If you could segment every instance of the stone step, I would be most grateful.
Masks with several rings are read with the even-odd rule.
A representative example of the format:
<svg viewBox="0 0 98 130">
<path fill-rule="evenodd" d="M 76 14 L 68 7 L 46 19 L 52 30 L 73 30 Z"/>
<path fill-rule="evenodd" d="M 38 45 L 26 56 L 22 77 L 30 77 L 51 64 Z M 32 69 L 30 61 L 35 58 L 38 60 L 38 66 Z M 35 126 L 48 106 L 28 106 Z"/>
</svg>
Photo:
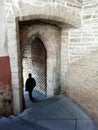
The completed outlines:
<svg viewBox="0 0 98 130">
<path fill-rule="evenodd" d="M 96 130 L 94 123 L 93 124 L 92 120 L 88 120 L 82 119 L 84 120 L 77 120 L 77 123 L 76 130 Z"/>
<path fill-rule="evenodd" d="M 21 130 L 25 130 L 23 129 L 30 130 L 48 130 L 48 129 L 34 123 L 31 123 L 22 119 L 15 116 L 10 116 L 9 121 L 10 124 L 11 122 L 12 126 L 16 126 L 18 130 L 20 129 Z"/>
<path fill-rule="evenodd" d="M 33 105 L 29 108 L 28 108 L 22 112 L 22 113 L 18 115 L 18 117 L 22 117 L 34 111 L 35 112 L 39 110 L 48 105 L 60 100 L 60 99 L 64 98 L 64 95 L 58 95 L 60 96 L 56 96 L 49 98 L 45 99 L 39 102 L 32 104 Z"/>
<path fill-rule="evenodd" d="M 9 118 L 1 117 L 0 118 L 0 130 L 37 130 L 96 130 L 92 120 L 91 119 L 80 107 L 80 106 L 75 103 L 74 101 L 67 97 L 63 95 L 59 95 L 61 96 L 56 96 L 51 98 L 45 99 L 45 100 L 38 103 L 33 104 L 31 108 L 24 110 L 20 115 L 16 116 L 11 115 Z"/>
<path fill-rule="evenodd" d="M 27 91 L 24 91 L 25 105 L 25 109 L 29 108 L 35 103 L 31 101 L 30 100 L 30 99 Z M 42 94 L 36 90 L 34 90 L 32 94 L 33 98 L 37 100 L 38 101 L 40 101 L 46 99 L 45 95 Z"/>
<path fill-rule="evenodd" d="M 10 116 L 9 118 L 5 118 L 5 117 L 0 118 L 0 130 L 9 130 L 7 129 L 12 130 L 25 130 L 23 129 L 29 130 L 27 129 L 32 130 L 48 130 L 48 129 L 34 123 L 30 123 L 30 122 L 24 120 L 14 116 Z"/>
<path fill-rule="evenodd" d="M 95 130 L 98 130 L 98 120 L 94 120 L 95 128 Z"/>
<path fill-rule="evenodd" d="M 0 130 L 9 130 L 7 129 L 12 130 L 16 130 L 18 129 L 14 126 L 13 126 L 9 123 L 9 119 L 4 117 L 0 117 Z"/>
<path fill-rule="evenodd" d="M 46 127 L 51 130 L 76 130 L 75 127 L 76 121 L 74 120 L 40 120 L 36 122 L 38 123 L 36 124 L 42 125 L 40 126 Z M 82 130 L 84 130 L 83 128 Z"/>
<path fill-rule="evenodd" d="M 83 108 L 82 110 L 79 105 L 77 105 L 74 101 L 67 97 L 64 98 L 60 100 L 59 101 L 61 105 L 75 117 L 75 119 L 91 119 L 87 114 L 87 112 L 86 114 L 84 110 L 83 112 Z"/>
<path fill-rule="evenodd" d="M 48 100 L 48 99 L 40 103 L 41 104 L 38 104 L 39 105 L 41 106 L 39 109 L 38 108 L 37 104 L 36 105 L 35 103 L 35 107 L 37 106 L 37 109 L 31 108 L 33 109 L 29 109 L 32 111 L 25 110 L 25 111 L 22 116 L 18 116 L 21 118 L 30 122 L 36 122 L 38 120 L 53 120 L 51 121 L 56 120 L 73 120 L 75 119 L 73 115 L 68 112 L 65 108 L 58 104 L 58 101 L 64 98 L 65 97 L 59 96 L 52 98 Z M 44 106 L 43 102 L 46 104 Z M 43 106 L 42 108 L 42 104 Z"/>
</svg>

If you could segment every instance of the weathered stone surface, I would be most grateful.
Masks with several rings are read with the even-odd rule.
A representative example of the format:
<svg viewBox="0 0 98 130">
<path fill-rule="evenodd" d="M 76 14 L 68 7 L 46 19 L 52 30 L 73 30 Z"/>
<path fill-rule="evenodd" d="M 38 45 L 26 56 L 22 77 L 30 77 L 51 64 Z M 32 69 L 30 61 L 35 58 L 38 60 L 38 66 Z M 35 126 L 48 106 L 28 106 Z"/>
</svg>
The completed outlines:
<svg viewBox="0 0 98 130">
<path fill-rule="evenodd" d="M 27 68 L 26 71 L 27 73 L 25 73 L 24 78 L 28 73 L 29 68 L 31 68 L 31 72 L 32 72 L 34 78 L 34 75 L 37 82 L 37 88 L 41 89 L 39 88 L 43 87 L 44 89 L 44 84 L 43 86 L 42 82 L 46 82 L 44 83 L 47 84 L 47 96 L 50 96 L 55 94 L 59 91 L 55 89 L 59 89 L 60 85 L 60 47 L 61 49 L 60 40 L 60 32 L 61 32 L 59 28 L 51 25 L 52 26 L 45 24 L 36 24 L 32 25 L 32 23 L 30 28 L 30 25 L 26 26 L 26 29 L 24 25 L 23 29 L 21 26 L 22 25 L 21 23 L 20 28 L 21 50 L 23 50 L 25 46 L 25 43 L 28 44 L 28 41 L 27 43 L 25 42 L 29 40 L 29 41 L 32 45 L 32 49 L 30 46 L 29 50 L 31 49 L 32 50 L 32 63 L 30 62 L 28 63 L 27 63 L 27 59 L 25 62 L 28 64 L 30 64 L 30 66 L 24 66 Z M 37 63 L 37 62 L 39 58 L 42 54 L 41 52 L 40 56 L 36 53 L 39 53 L 39 51 L 37 52 L 36 48 L 39 48 L 39 44 L 33 51 L 33 43 L 35 38 L 38 38 L 43 41 L 43 44 L 47 52 L 47 60 L 45 59 L 46 68 L 45 68 L 43 73 L 41 73 L 42 68 L 40 63 Z M 42 80 L 42 76 L 45 72 L 46 70 L 47 80 Z M 33 58 L 34 52 L 37 54 L 37 58 Z M 31 62 L 31 54 L 29 57 L 29 62 L 30 60 Z M 33 62 L 35 60 L 36 60 L 36 64 L 34 63 Z M 28 54 L 27 52 L 27 55 L 30 54 L 30 50 Z M 26 54 L 24 55 L 28 58 L 26 55 Z M 37 45 L 38 43 L 34 44 Z M 27 49 L 26 47 L 25 49 Z M 42 89 L 41 90 L 42 92 Z"/>
<path fill-rule="evenodd" d="M 25 0 L 14 0 L 10 1 L 6 0 L 5 1 L 1 0 L 0 3 L 0 9 L 1 7 L 0 14 L 1 17 L 0 22 L 1 26 L 0 35 L 0 56 L 8 55 L 8 51 L 9 52 L 11 72 L 12 79 L 13 93 L 14 97 L 13 98 L 14 111 L 20 112 L 20 108 L 22 103 L 21 94 L 22 96 L 22 86 L 21 81 L 22 83 L 21 62 L 21 57 L 18 56 L 22 54 L 25 46 L 21 46 L 27 42 L 31 43 L 32 37 L 28 42 L 28 38 L 33 35 L 39 34 L 43 36 L 42 41 L 43 43 L 47 42 L 47 44 L 44 44 L 46 49 L 50 52 L 47 53 L 47 78 L 47 84 L 49 87 L 47 90 L 49 95 L 53 95 L 56 90 L 56 86 L 58 89 L 61 85 L 61 91 L 64 91 L 67 85 L 67 93 L 75 100 L 96 117 L 97 113 L 97 106 L 94 104 L 97 104 L 97 96 L 98 94 L 96 90 L 98 85 L 97 78 L 97 58 L 94 54 L 90 52 L 98 50 L 98 1 L 96 0 L 55 0 Z M 33 24 L 33 25 L 37 22 L 37 24 L 42 23 L 47 24 L 48 27 L 43 28 L 38 26 L 39 30 L 38 31 L 37 27 L 32 26 L 32 28 L 23 23 L 24 22 L 29 21 L 29 25 Z M 20 30 L 20 34 L 24 32 L 21 38 L 21 41 L 25 41 L 20 46 L 19 35 Z M 59 27 L 58 32 L 61 33 L 57 33 L 51 30 L 50 24 L 54 29 Z M 24 56 L 31 57 L 26 50 Z M 22 28 L 19 29 L 19 20 L 22 24 Z M 31 66 L 31 61 L 27 59 L 29 66 Z M 18 104 L 17 108 L 15 108 L 15 104 Z M 80 27 L 80 28 L 75 29 L 73 27 Z M 30 67 L 26 70 L 30 71 Z M 88 98 L 86 100 L 85 93 Z M 93 104 L 95 106 L 92 111 Z M 39 19 L 40 21 L 34 21 Z M 33 32 L 35 28 L 36 32 Z M 69 30 L 71 27 L 73 29 Z M 55 81 L 55 84 L 52 83 Z M 28 29 L 30 33 L 28 33 Z M 56 70 L 60 70 L 59 72 Z M 8 90 L 8 88 L 6 92 L 10 90 Z M 80 26 L 81 22 L 81 27 Z M 29 48 L 30 50 L 30 45 Z M 81 59 L 83 60 L 78 60 Z"/>
<path fill-rule="evenodd" d="M 67 74 L 66 79 L 67 77 L 66 82 L 66 87 L 67 85 L 66 90 L 67 94 L 77 102 L 87 111 L 93 116 L 98 118 L 98 110 L 97 112 L 98 104 L 97 106 L 98 98 L 98 79 L 97 81 L 98 77 L 98 71 L 97 73 L 98 64 L 98 51 L 94 51 L 96 52 L 93 52 L 80 60 L 76 62 L 69 65 Z"/>
<path fill-rule="evenodd" d="M 8 115 L 12 113 L 12 90 L 11 79 L 11 75 L 10 64 L 9 57 L 7 56 L 3 57 L 0 57 L 0 115 L 4 115 L 4 116 Z"/>
</svg>

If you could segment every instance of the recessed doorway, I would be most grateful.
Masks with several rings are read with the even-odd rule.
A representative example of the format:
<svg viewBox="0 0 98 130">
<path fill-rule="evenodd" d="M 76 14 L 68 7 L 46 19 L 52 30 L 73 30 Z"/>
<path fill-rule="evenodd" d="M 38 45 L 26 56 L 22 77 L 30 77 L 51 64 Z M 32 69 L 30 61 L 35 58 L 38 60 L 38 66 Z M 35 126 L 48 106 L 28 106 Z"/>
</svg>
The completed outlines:
<svg viewBox="0 0 98 130">
<path fill-rule="evenodd" d="M 23 52 L 22 61 L 23 75 L 24 89 L 23 87 L 24 91 L 23 89 L 25 96 L 24 94 L 24 98 L 26 95 L 26 97 L 28 96 L 26 92 L 25 91 L 25 84 L 26 80 L 28 77 L 28 73 L 32 73 L 32 77 L 36 80 L 36 87 L 34 89 L 34 95 L 33 94 L 32 92 L 32 94 L 33 96 L 35 96 L 35 91 L 35 89 L 37 93 L 36 94 L 40 94 L 38 93 L 43 94 L 41 95 L 46 96 L 46 86 L 47 88 L 46 79 L 46 70 L 47 72 L 46 67 L 46 59 L 47 55 L 46 50 L 43 43 L 39 37 L 35 36 L 35 37 L 29 39 L 28 42 L 25 47 Z M 29 103 L 26 103 L 27 99 L 26 101 L 25 99 L 25 104 L 27 104 Z"/>
</svg>

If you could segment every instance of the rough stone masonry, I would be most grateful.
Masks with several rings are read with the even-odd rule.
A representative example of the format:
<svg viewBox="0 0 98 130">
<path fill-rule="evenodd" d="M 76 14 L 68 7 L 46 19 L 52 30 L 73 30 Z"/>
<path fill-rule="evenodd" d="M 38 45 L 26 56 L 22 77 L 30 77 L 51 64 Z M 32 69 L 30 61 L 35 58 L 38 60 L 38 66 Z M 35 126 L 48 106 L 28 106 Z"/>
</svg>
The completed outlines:
<svg viewBox="0 0 98 130">
<path fill-rule="evenodd" d="M 98 4 L 97 0 L 64 0 L 60 1 L 54 0 L 48 1 L 50 0 L 16 0 L 18 1 L 10 0 L 0 0 L 0 15 L 2 19 L 0 19 L 1 28 L 0 33 L 0 70 L 3 70 L 3 66 L 5 66 L 4 71 L 0 71 L 0 99 L 2 102 L 0 105 L 0 114 L 4 115 L 5 112 L 8 116 L 12 111 L 13 106 L 13 113 L 16 114 L 20 113 L 23 109 L 23 88 L 24 84 L 23 82 L 23 78 L 26 79 L 23 75 L 23 66 L 22 62 L 23 58 L 23 52 L 28 52 L 28 50 L 24 51 L 24 49 L 29 49 L 29 40 L 32 39 L 31 44 L 34 38 L 38 37 L 42 42 L 46 50 L 48 57 L 44 60 L 46 60 L 46 86 L 47 96 L 53 96 L 58 93 L 65 93 L 73 99 L 79 104 L 90 114 L 95 118 L 98 118 L 98 68 L 98 62 L 97 58 L 98 54 Z M 28 31 L 25 37 L 24 32 L 20 38 L 20 33 L 21 29 L 19 25 L 20 21 L 23 29 L 23 25 L 27 20 L 29 24 L 24 27 L 28 29 L 23 32 Z M 55 27 L 58 32 L 51 33 L 49 38 L 49 30 L 51 30 Z M 37 28 L 38 31 L 35 32 L 34 29 L 39 23 L 41 30 Z M 42 30 L 46 27 L 46 32 L 42 34 Z M 25 47 L 21 48 L 21 42 L 22 42 Z M 59 85 L 56 84 L 57 80 Z M 33 25 L 31 29 L 31 23 Z M 25 65 L 24 68 L 28 68 Z M 25 72 L 29 72 L 26 69 Z M 31 32 L 30 34 L 30 28 Z"/>
</svg>

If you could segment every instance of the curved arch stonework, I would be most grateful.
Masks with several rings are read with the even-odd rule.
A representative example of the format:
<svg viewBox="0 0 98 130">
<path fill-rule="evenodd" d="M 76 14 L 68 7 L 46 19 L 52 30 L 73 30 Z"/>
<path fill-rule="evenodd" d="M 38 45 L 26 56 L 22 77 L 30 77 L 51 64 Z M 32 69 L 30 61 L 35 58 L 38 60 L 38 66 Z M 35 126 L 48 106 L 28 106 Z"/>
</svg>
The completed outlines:
<svg viewBox="0 0 98 130">
<path fill-rule="evenodd" d="M 57 22 L 59 26 L 60 26 L 60 25 L 64 27 L 64 26 L 67 27 L 67 26 L 71 28 L 72 26 L 75 27 L 80 27 L 81 21 L 81 19 L 78 13 L 77 13 L 73 10 L 67 6 L 65 6 L 59 3 L 50 3 L 52 2 L 48 3 L 44 3 L 44 5 L 38 5 L 34 3 L 35 4 L 29 3 L 30 4 L 26 3 L 23 3 L 22 0 L 19 4 L 18 2 L 19 8 L 18 8 L 14 6 L 16 5 L 12 6 L 13 12 L 12 11 L 7 14 L 7 22 L 13 22 L 11 23 L 15 22 L 15 18 L 18 17 L 19 17 L 19 21 L 32 20 L 38 19 L 51 20 L 55 22 L 55 23 Z"/>
<path fill-rule="evenodd" d="M 25 46 L 27 46 L 25 45 L 29 43 L 28 42 L 29 38 L 31 41 L 32 42 L 34 38 L 39 37 L 42 41 L 46 49 L 47 53 L 47 75 L 46 73 L 47 77 L 47 96 L 53 96 L 56 92 L 60 86 L 60 74 L 59 76 L 60 72 L 60 50 L 61 46 L 60 41 L 61 33 L 61 29 L 57 27 L 50 25 L 32 25 L 32 26 L 25 29 L 25 26 L 24 28 L 21 32 L 20 36 L 21 40 L 19 41 L 21 41 L 20 45 L 21 47 L 19 48 L 21 48 L 20 52 L 22 52 L 23 51 Z M 57 73 L 53 70 L 59 70 L 57 75 Z M 59 58 L 59 62 L 58 60 Z"/>
<path fill-rule="evenodd" d="M 52 32 L 51 25 L 52 27 L 52 28 L 56 28 L 60 27 L 62 31 L 63 27 L 67 29 L 74 27 L 76 27 L 75 28 L 80 26 L 80 20 L 81 20 L 78 14 L 77 14 L 72 10 L 66 6 L 64 6 L 58 3 L 50 4 L 45 3 L 44 5 L 31 4 L 20 2 L 19 4 L 18 2 L 19 8 L 12 6 L 13 13 L 12 11 L 7 14 L 7 27 L 8 49 L 10 58 L 10 62 L 12 75 L 13 98 L 13 108 L 14 114 L 17 114 L 21 112 L 23 108 L 23 103 L 22 90 L 23 92 L 21 81 L 21 76 L 20 71 L 21 73 L 21 68 L 18 66 L 21 66 L 21 57 L 18 57 L 22 54 L 21 53 L 23 47 L 24 46 L 20 45 L 19 38 L 19 22 L 27 21 L 32 20 L 30 21 L 38 20 L 42 22 L 40 23 L 44 23 L 44 21 L 47 25 L 47 29 L 50 30 L 50 35 L 48 31 L 48 37 L 45 33 L 46 30 L 40 25 L 33 26 L 29 28 L 28 28 L 24 38 L 24 34 L 23 34 L 22 38 L 23 36 L 22 42 L 24 42 L 24 45 L 28 40 L 28 39 L 34 35 L 37 35 L 37 30 L 39 35 L 39 36 L 43 42 L 45 47 L 46 47 L 47 53 L 47 77 L 51 77 L 47 79 L 47 83 L 48 85 L 47 87 L 48 95 L 54 95 L 54 94 L 56 90 L 60 85 L 60 66 L 61 52 L 61 48 L 62 40 L 57 43 L 57 38 L 56 40 L 55 35 L 51 35 L 51 30 Z M 61 31 L 58 31 L 60 36 L 58 37 L 62 37 L 62 33 L 59 32 Z M 54 44 L 50 41 L 53 40 L 56 42 Z M 51 89 L 51 91 L 48 91 L 48 89 Z M 59 67 L 58 69 L 58 65 L 59 63 Z M 59 70 L 58 72 L 55 70 Z M 57 26 L 59 27 L 54 27 Z M 13 51 L 12 49 L 13 47 Z"/>
</svg>

